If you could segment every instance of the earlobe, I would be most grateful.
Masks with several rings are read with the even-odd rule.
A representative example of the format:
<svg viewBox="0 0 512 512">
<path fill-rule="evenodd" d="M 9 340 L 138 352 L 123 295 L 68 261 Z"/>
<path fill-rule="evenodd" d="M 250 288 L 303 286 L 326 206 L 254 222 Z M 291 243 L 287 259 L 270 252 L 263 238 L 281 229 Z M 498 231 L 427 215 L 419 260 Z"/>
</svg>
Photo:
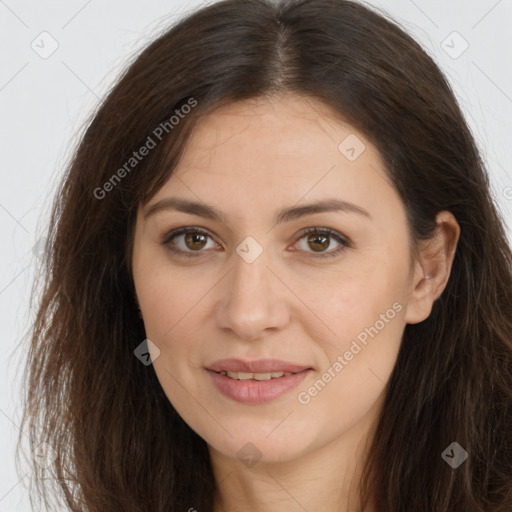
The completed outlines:
<svg viewBox="0 0 512 512">
<path fill-rule="evenodd" d="M 435 299 L 432 292 L 432 275 L 427 274 L 417 280 L 413 290 L 410 294 L 407 302 L 405 318 L 406 323 L 413 324 L 418 323 L 426 319 L 430 314 L 432 309 L 433 303 Z"/>
<path fill-rule="evenodd" d="M 408 298 L 405 319 L 406 323 L 414 324 L 425 320 L 430 314 L 434 303 L 443 293 L 449 278 L 460 233 L 460 227 L 455 218 L 450 212 L 444 211 L 439 213 L 436 219 L 436 232 L 432 238 L 420 244 L 419 255 L 419 261 L 417 261 L 413 279 L 411 283 L 411 291 Z"/>
</svg>

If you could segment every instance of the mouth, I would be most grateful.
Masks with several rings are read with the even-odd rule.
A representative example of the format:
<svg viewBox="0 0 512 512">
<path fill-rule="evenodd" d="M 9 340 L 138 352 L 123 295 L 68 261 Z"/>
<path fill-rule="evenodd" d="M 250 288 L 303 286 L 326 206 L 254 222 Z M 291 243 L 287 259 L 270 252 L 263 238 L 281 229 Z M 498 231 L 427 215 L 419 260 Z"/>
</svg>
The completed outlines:
<svg viewBox="0 0 512 512">
<path fill-rule="evenodd" d="M 249 404 L 259 404 L 273 400 L 285 395 L 300 384 L 313 370 L 312 368 L 279 361 L 262 360 L 249 362 L 237 360 L 223 360 L 206 369 L 212 380 L 215 387 L 223 396 L 240 403 Z"/>
<path fill-rule="evenodd" d="M 219 374 L 235 380 L 249 380 L 264 381 L 273 379 L 277 379 L 286 376 L 294 375 L 294 372 L 262 372 L 258 373 L 242 372 L 222 371 L 214 372 Z"/>
<path fill-rule="evenodd" d="M 218 373 L 224 372 L 225 375 L 235 379 L 244 380 L 249 379 L 254 377 L 247 377 L 247 374 L 255 376 L 256 380 L 267 380 L 271 378 L 279 378 L 286 374 L 295 374 L 308 369 L 313 369 L 308 365 L 301 365 L 296 363 L 274 359 L 245 360 L 232 358 L 228 359 L 219 360 L 207 366 L 207 370 L 214 371 Z"/>
</svg>

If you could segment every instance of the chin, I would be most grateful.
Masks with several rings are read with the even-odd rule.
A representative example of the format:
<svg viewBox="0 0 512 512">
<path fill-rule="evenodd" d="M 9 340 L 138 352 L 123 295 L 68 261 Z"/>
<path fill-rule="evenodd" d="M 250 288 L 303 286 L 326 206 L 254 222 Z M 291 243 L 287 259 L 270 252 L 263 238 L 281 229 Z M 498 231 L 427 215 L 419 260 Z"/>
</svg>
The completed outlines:
<svg viewBox="0 0 512 512">
<path fill-rule="evenodd" d="M 236 459 L 248 467 L 253 467 L 259 464 L 271 464 L 291 461 L 299 457 L 304 451 L 304 440 L 298 441 L 292 444 L 290 437 L 276 435 L 273 439 L 272 437 L 275 433 L 269 435 L 265 434 L 258 435 L 247 433 L 246 435 L 236 436 L 232 438 L 228 436 L 221 440 L 215 440 L 213 443 L 207 440 L 209 446 L 227 458 Z"/>
</svg>

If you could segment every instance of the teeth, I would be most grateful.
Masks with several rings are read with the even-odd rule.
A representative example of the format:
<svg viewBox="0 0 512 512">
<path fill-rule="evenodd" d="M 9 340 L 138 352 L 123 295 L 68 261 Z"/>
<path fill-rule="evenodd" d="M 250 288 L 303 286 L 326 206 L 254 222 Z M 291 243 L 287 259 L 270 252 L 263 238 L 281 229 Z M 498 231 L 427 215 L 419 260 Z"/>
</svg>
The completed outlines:
<svg viewBox="0 0 512 512">
<path fill-rule="evenodd" d="M 250 380 L 250 379 L 262 381 L 263 380 L 269 380 L 275 378 L 279 378 L 285 376 L 293 375 L 293 372 L 271 372 L 255 373 L 241 372 L 221 371 L 220 374 L 228 377 L 233 379 L 242 380 Z"/>
</svg>

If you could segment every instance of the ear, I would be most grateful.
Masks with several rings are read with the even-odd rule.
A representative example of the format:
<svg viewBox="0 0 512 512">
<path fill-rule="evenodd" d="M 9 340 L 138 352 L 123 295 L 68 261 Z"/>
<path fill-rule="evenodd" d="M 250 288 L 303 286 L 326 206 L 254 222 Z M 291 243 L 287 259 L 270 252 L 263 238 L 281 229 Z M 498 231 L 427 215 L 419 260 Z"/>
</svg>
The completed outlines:
<svg viewBox="0 0 512 512">
<path fill-rule="evenodd" d="M 453 215 L 447 211 L 441 211 L 436 218 L 436 230 L 432 238 L 426 241 L 421 241 L 418 248 L 418 255 L 415 259 L 413 276 L 410 283 L 409 298 L 407 302 L 405 318 L 406 323 L 413 324 L 423 321 L 430 315 L 434 302 L 443 292 L 448 281 L 457 245 L 460 235 L 460 227 Z"/>
</svg>

